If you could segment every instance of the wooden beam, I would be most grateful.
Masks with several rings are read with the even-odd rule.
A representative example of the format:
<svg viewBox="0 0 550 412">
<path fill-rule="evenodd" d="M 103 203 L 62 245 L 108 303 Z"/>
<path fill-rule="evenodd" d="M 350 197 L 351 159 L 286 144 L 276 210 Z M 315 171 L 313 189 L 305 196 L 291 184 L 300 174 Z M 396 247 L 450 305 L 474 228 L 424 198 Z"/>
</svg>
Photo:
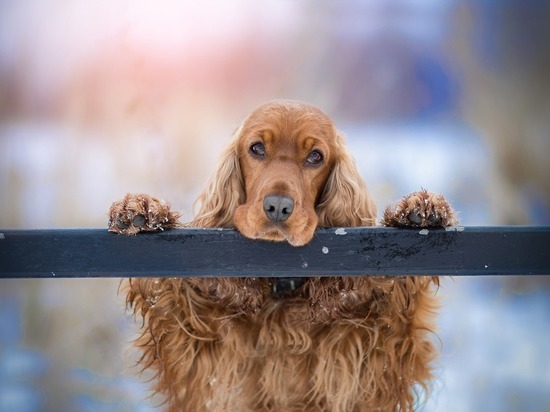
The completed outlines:
<svg viewBox="0 0 550 412">
<path fill-rule="evenodd" d="M 310 243 L 302 247 L 293 247 L 288 244 L 246 239 L 233 229 L 183 229 L 133 236 L 116 235 L 104 229 L 41 230 L 0 230 L 0 278 L 144 277 L 213 276 L 326 276 L 387 275 L 392 276 L 415 275 L 447 275 L 460 276 L 483 275 L 550 275 L 550 227 L 505 226 L 501 227 L 459 227 L 431 229 L 402 229 L 375 227 L 319 229 Z"/>
</svg>

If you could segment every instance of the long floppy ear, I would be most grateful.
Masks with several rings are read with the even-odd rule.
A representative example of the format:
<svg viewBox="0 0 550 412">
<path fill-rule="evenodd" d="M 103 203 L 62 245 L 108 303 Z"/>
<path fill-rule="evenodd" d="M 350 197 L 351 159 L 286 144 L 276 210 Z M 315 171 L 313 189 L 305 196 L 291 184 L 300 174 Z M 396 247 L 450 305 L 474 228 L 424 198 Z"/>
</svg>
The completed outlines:
<svg viewBox="0 0 550 412">
<path fill-rule="evenodd" d="M 236 132 L 233 140 L 223 153 L 217 169 L 210 179 L 205 189 L 195 202 L 195 206 L 200 203 L 200 208 L 194 220 L 185 226 L 194 227 L 234 227 L 233 220 L 233 216 L 236 209 L 245 199 L 245 194 L 244 183 L 239 162 L 237 144 L 238 137 L 241 130 L 241 126 Z"/>
<path fill-rule="evenodd" d="M 324 227 L 351 226 L 374 226 L 376 219 L 376 206 L 369 193 L 358 171 L 354 160 L 345 145 L 344 138 L 336 131 L 336 161 L 329 176 L 316 211 L 319 218 L 319 226 Z"/>
</svg>

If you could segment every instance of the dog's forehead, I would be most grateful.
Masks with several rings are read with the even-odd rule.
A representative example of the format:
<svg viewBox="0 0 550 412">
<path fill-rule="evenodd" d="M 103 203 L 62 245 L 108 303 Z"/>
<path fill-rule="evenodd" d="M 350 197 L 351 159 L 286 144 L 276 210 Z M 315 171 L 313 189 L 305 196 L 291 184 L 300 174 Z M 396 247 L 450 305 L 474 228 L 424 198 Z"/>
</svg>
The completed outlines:
<svg viewBox="0 0 550 412">
<path fill-rule="evenodd" d="M 279 103 L 277 102 L 261 106 L 255 110 L 256 115 L 266 121 L 274 121 L 282 125 L 293 126 L 294 127 L 305 124 L 318 124 L 319 126 L 326 127 L 332 125 L 332 123 L 329 117 L 317 107 L 301 102 L 289 102 L 285 101 L 285 103 Z"/>
<path fill-rule="evenodd" d="M 334 136 L 334 127 L 330 118 L 318 108 L 301 102 L 290 102 L 284 101 L 285 103 L 273 102 L 261 106 L 252 112 L 243 124 L 243 129 L 247 130 L 254 133 L 267 133 L 282 143 L 286 141 L 295 143 L 299 138 L 315 138 L 329 142 Z"/>
</svg>

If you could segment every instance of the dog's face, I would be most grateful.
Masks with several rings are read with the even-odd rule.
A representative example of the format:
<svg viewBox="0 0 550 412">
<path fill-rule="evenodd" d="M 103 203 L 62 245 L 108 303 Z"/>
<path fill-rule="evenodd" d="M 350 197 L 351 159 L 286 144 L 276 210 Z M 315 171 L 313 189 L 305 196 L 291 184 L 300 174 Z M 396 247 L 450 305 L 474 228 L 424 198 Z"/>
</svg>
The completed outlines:
<svg viewBox="0 0 550 412">
<path fill-rule="evenodd" d="M 199 227 L 235 227 L 247 238 L 280 241 L 286 241 L 294 246 L 303 246 L 311 240 L 317 227 L 362 226 L 373 225 L 376 217 L 376 208 L 368 192 L 342 137 L 337 131 L 329 117 L 316 107 L 296 101 L 272 101 L 257 108 L 246 118 L 223 154 L 215 174 L 199 198 L 201 208 L 191 225 Z"/>
<path fill-rule="evenodd" d="M 336 131 L 330 119 L 317 108 L 297 102 L 271 102 L 260 107 L 250 114 L 238 132 L 237 146 L 245 193 L 245 202 L 236 209 L 234 216 L 234 224 L 243 235 L 250 238 L 280 241 L 287 240 L 291 245 L 300 246 L 309 242 L 319 221 L 316 209 L 335 161 Z"/>
</svg>

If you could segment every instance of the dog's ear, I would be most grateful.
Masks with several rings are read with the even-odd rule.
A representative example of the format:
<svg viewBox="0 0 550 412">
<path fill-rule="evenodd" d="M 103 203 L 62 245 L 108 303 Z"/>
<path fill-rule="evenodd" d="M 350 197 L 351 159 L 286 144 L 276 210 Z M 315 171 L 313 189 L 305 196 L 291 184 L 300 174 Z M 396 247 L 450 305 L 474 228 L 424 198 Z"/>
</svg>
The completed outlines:
<svg viewBox="0 0 550 412">
<path fill-rule="evenodd" d="M 341 134 L 335 131 L 336 151 L 336 159 L 317 207 L 320 227 L 355 226 L 374 226 L 376 219 L 376 205 L 370 196 L 357 168 L 353 158 L 345 145 L 344 139 Z"/>
<path fill-rule="evenodd" d="M 211 176 L 210 180 L 202 194 L 196 200 L 195 205 L 200 204 L 199 210 L 195 218 L 188 226 L 195 227 L 234 227 L 233 218 L 236 208 L 245 201 L 245 194 L 244 183 L 239 162 L 237 143 L 242 127 L 238 127 L 240 128 L 235 132 L 233 140 L 223 153 L 215 173 Z"/>
</svg>

